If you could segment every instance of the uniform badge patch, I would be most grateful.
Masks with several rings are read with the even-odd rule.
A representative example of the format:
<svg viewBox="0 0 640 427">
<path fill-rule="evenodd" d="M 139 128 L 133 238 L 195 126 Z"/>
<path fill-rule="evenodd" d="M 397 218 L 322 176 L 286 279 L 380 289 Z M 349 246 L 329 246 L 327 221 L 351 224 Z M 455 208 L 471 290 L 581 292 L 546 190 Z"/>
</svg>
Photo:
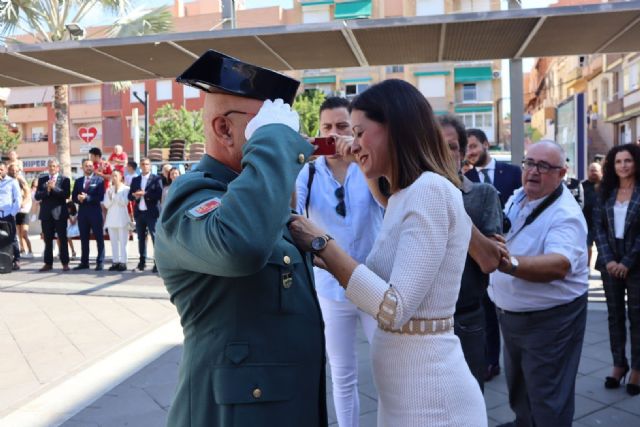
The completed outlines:
<svg viewBox="0 0 640 427">
<path fill-rule="evenodd" d="M 215 197 L 215 198 L 210 199 L 203 202 L 188 210 L 187 213 L 188 216 L 194 219 L 199 219 L 207 215 L 212 212 L 220 206 L 221 202 L 220 198 Z"/>
</svg>

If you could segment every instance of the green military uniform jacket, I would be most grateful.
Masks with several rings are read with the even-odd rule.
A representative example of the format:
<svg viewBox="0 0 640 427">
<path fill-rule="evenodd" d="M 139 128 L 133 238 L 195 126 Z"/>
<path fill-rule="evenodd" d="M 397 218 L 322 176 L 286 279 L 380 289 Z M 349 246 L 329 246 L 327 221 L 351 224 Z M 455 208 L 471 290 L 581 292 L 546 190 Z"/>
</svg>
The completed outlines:
<svg viewBox="0 0 640 427">
<path fill-rule="evenodd" d="M 211 157 L 205 156 L 193 171 L 181 177 L 170 188 L 160 219 L 155 242 L 156 262 L 169 294 L 179 313 L 184 333 L 184 347 L 176 395 L 169 414 L 168 426 L 273 426 L 310 427 L 327 425 L 325 381 L 325 353 L 322 317 L 313 284 L 313 275 L 310 257 L 296 248 L 286 226 L 290 216 L 290 201 L 296 176 L 314 147 L 285 125 L 273 124 L 259 128 L 243 148 L 242 172 L 237 174 Z"/>
</svg>

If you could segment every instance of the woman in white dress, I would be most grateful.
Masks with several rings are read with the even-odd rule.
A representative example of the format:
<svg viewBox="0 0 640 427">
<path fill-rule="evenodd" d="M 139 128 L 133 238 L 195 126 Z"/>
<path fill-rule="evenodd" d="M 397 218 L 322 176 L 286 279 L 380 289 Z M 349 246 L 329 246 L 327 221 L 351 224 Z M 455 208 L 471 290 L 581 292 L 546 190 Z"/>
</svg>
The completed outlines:
<svg viewBox="0 0 640 427">
<path fill-rule="evenodd" d="M 373 86 L 354 99 L 351 108 L 351 117 L 355 138 L 349 149 L 368 180 L 384 176 L 392 187 L 381 231 L 365 264 L 359 264 L 347 255 L 330 237 L 303 216 L 294 216 L 290 229 L 299 247 L 314 252 L 317 264 L 331 272 L 345 289 L 348 299 L 378 320 L 371 349 L 375 383 L 379 392 L 378 426 L 396 427 L 415 426 L 487 426 L 487 417 L 483 396 L 465 361 L 459 340 L 453 333 L 453 317 L 471 234 L 471 222 L 464 209 L 455 165 L 429 104 L 422 94 L 410 84 L 399 80 L 388 80 Z"/>
<path fill-rule="evenodd" d="M 107 210 L 104 227 L 107 228 L 112 248 L 112 265 L 108 271 L 127 271 L 127 247 L 129 232 L 129 216 L 127 206 L 129 202 L 128 197 L 129 187 L 124 184 L 122 173 L 118 170 L 114 169 L 111 176 L 111 184 L 105 193 L 103 201 L 103 205 Z"/>
</svg>

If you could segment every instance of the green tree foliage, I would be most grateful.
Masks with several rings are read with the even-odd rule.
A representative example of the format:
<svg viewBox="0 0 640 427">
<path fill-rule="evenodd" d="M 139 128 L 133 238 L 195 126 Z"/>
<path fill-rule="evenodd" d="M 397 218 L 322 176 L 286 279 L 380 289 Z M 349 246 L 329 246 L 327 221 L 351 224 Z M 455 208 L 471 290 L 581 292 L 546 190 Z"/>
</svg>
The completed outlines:
<svg viewBox="0 0 640 427">
<path fill-rule="evenodd" d="M 5 154 L 12 150 L 15 150 L 21 141 L 21 136 L 19 132 L 15 133 L 10 130 L 6 121 L 0 119 L 0 152 Z"/>
<path fill-rule="evenodd" d="M 297 96 L 294 103 L 293 108 L 300 115 L 300 132 L 308 136 L 315 136 L 318 134 L 319 126 L 319 110 L 321 105 L 325 98 L 324 92 L 316 89 L 311 90 L 307 90 Z"/>
<path fill-rule="evenodd" d="M 175 139 L 185 140 L 189 144 L 193 142 L 200 142 L 204 141 L 204 129 L 201 111 L 188 111 L 183 107 L 176 109 L 170 104 L 166 104 L 159 108 L 154 116 L 154 123 L 150 126 L 149 137 L 149 144 L 151 148 L 162 148 L 169 147 L 169 143 Z"/>
</svg>

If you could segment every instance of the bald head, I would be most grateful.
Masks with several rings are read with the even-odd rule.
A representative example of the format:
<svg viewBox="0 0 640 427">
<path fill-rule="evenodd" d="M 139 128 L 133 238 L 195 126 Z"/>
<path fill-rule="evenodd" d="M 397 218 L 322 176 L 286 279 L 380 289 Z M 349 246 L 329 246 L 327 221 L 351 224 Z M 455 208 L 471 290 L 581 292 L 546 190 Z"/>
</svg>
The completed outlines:
<svg viewBox="0 0 640 427">
<path fill-rule="evenodd" d="M 262 105 L 263 101 L 231 95 L 215 93 L 216 94 L 207 93 L 205 97 L 203 117 L 207 153 L 239 173 L 241 168 L 240 164 L 242 156 L 242 147 L 246 141 L 244 133 L 247 124 L 257 113 Z"/>
<path fill-rule="evenodd" d="M 547 140 L 542 140 L 530 146 L 525 158 L 524 169 L 522 177 L 524 190 L 526 195 L 529 200 L 536 200 L 547 196 L 553 192 L 561 183 L 567 171 L 566 162 L 566 156 L 563 148 L 554 142 Z"/>
<path fill-rule="evenodd" d="M 597 162 L 594 162 L 589 165 L 588 172 L 588 179 L 590 182 L 597 183 L 601 181 L 602 177 L 602 168 L 601 164 Z"/>
</svg>

